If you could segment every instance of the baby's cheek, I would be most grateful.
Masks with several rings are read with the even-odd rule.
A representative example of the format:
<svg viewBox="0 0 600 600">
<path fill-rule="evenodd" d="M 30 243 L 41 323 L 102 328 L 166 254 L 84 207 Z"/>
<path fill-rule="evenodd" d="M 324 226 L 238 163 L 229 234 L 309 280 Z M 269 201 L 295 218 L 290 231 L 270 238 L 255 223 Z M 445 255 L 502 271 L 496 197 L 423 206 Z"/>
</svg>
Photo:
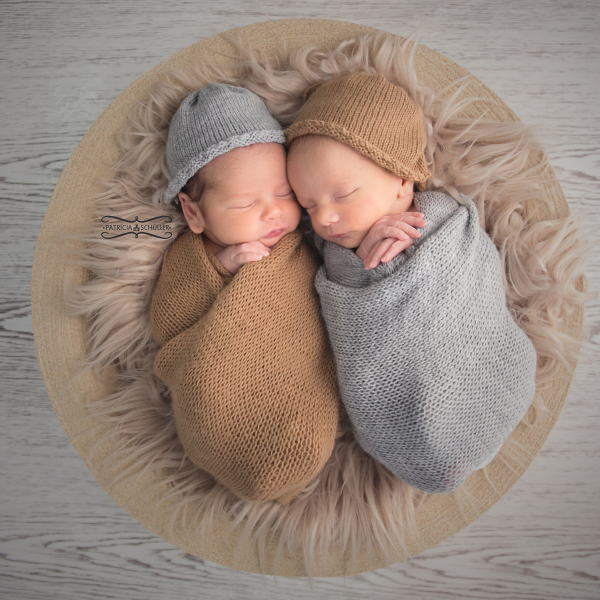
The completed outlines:
<svg viewBox="0 0 600 600">
<path fill-rule="evenodd" d="M 313 219 L 311 217 L 311 223 L 313 228 L 317 234 L 324 238 L 328 238 L 327 229 Z"/>
<path fill-rule="evenodd" d="M 361 242 L 364 238 L 364 234 L 353 233 L 349 235 L 342 238 L 339 238 L 333 241 L 346 248 L 351 249 L 355 249 L 359 247 Z"/>
<path fill-rule="evenodd" d="M 289 209 L 291 217 L 291 220 L 295 222 L 296 228 L 300 222 L 302 214 L 302 209 L 301 205 L 294 200 L 292 204 Z"/>
<path fill-rule="evenodd" d="M 357 248 L 358 248 L 366 236 L 367 232 L 361 232 L 353 236 L 352 241 L 351 239 L 349 243 L 352 245 L 346 247 Z"/>
</svg>

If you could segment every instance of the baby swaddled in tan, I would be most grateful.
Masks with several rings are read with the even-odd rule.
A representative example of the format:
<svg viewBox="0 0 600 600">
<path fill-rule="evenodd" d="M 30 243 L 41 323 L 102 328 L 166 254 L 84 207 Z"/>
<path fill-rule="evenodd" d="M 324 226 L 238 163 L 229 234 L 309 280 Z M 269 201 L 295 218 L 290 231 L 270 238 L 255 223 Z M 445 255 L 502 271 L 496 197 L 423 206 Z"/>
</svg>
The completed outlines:
<svg viewBox="0 0 600 600">
<path fill-rule="evenodd" d="M 286 178 L 284 134 L 259 97 L 245 89 L 222 84 L 213 84 L 187 97 L 172 119 L 166 157 L 173 178 L 166 194 L 166 202 L 178 198 L 190 229 L 180 236 L 168 253 L 151 304 L 152 334 L 161 347 L 155 362 L 155 371 L 171 392 L 178 434 L 189 459 L 243 499 L 291 501 L 321 469 L 333 450 L 338 420 L 338 394 L 334 360 L 327 340 L 313 283 L 319 262 L 297 229 L 301 212 Z"/>
</svg>

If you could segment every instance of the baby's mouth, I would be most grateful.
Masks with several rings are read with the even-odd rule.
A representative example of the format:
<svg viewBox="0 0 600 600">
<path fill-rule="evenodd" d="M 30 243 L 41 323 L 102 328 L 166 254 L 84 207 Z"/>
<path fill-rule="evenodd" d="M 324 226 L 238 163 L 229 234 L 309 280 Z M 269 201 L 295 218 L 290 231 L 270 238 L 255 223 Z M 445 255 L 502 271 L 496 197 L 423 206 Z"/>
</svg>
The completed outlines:
<svg viewBox="0 0 600 600">
<path fill-rule="evenodd" d="M 285 228 L 279 228 L 273 230 L 266 235 L 265 238 L 272 238 L 277 237 L 282 234 L 285 230 Z"/>
</svg>

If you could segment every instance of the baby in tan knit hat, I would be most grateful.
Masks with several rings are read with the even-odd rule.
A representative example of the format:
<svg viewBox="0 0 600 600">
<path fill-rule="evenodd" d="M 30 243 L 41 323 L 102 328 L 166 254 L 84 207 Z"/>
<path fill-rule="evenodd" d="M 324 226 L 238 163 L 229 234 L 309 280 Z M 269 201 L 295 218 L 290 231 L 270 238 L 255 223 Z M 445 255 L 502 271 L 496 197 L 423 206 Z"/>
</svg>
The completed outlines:
<svg viewBox="0 0 600 600">
<path fill-rule="evenodd" d="M 286 130 L 286 139 L 289 146 L 288 176 L 298 200 L 309 214 L 315 231 L 322 239 L 356 250 L 356 255 L 363 260 L 366 269 L 373 268 L 381 262 L 388 262 L 421 236 L 416 228 L 427 225 L 413 203 L 413 190 L 415 183 L 420 187 L 429 176 L 423 153 L 426 142 L 421 112 L 404 90 L 391 84 L 382 76 L 359 73 L 350 76 L 336 78 L 314 89 L 293 125 Z"/>
<path fill-rule="evenodd" d="M 334 362 L 321 319 L 313 282 L 319 259 L 297 228 L 301 212 L 287 179 L 283 131 L 260 98 L 249 90 L 224 84 L 213 84 L 187 97 L 172 119 L 167 147 L 167 162 L 173 177 L 165 196 L 166 202 L 178 197 L 189 228 L 174 243 L 167 256 L 151 302 L 152 335 L 161 347 L 155 359 L 155 373 L 169 388 L 179 438 L 190 460 L 242 499 L 292 501 L 322 468 L 333 450 L 338 421 L 338 394 Z"/>
<path fill-rule="evenodd" d="M 286 131 L 288 151 L 288 177 L 299 203 L 307 210 L 324 263 L 314 279 L 335 357 L 341 396 L 360 446 L 402 480 L 425 492 L 440 493 L 456 490 L 470 473 L 488 464 L 525 414 L 535 394 L 536 355 L 532 343 L 514 321 L 507 307 L 502 268 L 496 247 L 480 225 L 474 202 L 460 204 L 443 191 L 420 192 L 429 176 L 424 153 L 427 141 L 421 109 L 404 90 L 379 75 L 360 73 L 332 79 L 312 89 L 295 122 Z"/>
</svg>

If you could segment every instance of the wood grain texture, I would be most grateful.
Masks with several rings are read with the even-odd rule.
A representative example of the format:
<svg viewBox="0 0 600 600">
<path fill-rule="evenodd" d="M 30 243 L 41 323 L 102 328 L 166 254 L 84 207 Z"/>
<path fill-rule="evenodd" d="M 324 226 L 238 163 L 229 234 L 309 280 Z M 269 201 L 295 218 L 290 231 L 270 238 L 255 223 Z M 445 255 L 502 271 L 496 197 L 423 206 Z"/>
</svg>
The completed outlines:
<svg viewBox="0 0 600 600">
<path fill-rule="evenodd" d="M 589 359 L 579 364 L 563 413 L 540 454 L 515 487 L 483 517 L 450 539 L 407 563 L 344 579 L 316 579 L 310 588 L 305 580 L 264 578 L 215 565 L 187 555 L 150 533 L 126 513 L 99 487 L 75 452 L 56 419 L 39 374 L 31 329 L 30 278 L 35 243 L 50 195 L 69 156 L 89 126 L 128 84 L 167 57 L 201 39 L 234 27 L 271 19 L 302 17 L 340 19 L 405 34 L 419 24 L 425 25 L 420 41 L 471 71 L 493 90 L 526 122 L 536 125 L 573 211 L 581 215 L 583 224 L 598 231 L 600 224 L 600 114 L 597 108 L 600 91 L 600 5 L 597 0 L 488 3 L 463 0 L 455 2 L 389 0 L 376 3 L 352 1 L 291 3 L 227 0 L 221 2 L 170 0 L 82 2 L 80 1 L 1 2 L 0 6 L 0 201 L 2 205 L 0 245 L 0 422 L 4 423 L 0 444 L 0 593 L 1 599 L 74 599 L 253 598 L 410 599 L 595 600 L 600 599 L 600 479 L 596 462 L 600 445 L 599 383 L 600 349 L 600 302 L 591 301 L 586 313 L 591 336 L 586 348 Z M 596 248 L 588 263 L 590 288 L 600 290 L 600 254 Z"/>
</svg>

